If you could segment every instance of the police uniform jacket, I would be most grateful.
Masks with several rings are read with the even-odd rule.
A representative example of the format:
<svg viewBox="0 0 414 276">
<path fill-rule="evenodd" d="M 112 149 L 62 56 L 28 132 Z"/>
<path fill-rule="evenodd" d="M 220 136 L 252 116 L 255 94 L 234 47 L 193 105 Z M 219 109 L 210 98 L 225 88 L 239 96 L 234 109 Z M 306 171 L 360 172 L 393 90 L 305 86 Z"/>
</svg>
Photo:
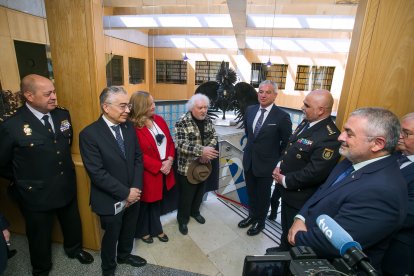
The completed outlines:
<svg viewBox="0 0 414 276">
<path fill-rule="evenodd" d="M 19 200 L 26 208 L 36 211 L 43 211 L 62 207 L 68 204 L 76 194 L 76 181 L 75 170 L 71 155 L 72 129 L 70 116 L 68 111 L 58 107 L 50 112 L 53 121 L 55 133 L 50 132 L 34 114 L 24 105 L 18 109 L 16 113 L 0 125 L 0 174 L 14 182 L 17 196 Z"/>
<path fill-rule="evenodd" d="M 339 152 L 340 142 L 337 140 L 340 132 L 330 117 L 329 117 L 317 123 L 308 129 L 301 131 L 305 126 L 306 121 L 302 121 L 290 138 L 288 145 L 281 159 L 280 169 L 282 174 L 285 175 L 285 181 L 287 188 L 281 190 L 282 200 L 289 205 L 295 208 L 300 209 L 306 201 L 326 179 L 336 164 L 340 157 Z"/>
</svg>

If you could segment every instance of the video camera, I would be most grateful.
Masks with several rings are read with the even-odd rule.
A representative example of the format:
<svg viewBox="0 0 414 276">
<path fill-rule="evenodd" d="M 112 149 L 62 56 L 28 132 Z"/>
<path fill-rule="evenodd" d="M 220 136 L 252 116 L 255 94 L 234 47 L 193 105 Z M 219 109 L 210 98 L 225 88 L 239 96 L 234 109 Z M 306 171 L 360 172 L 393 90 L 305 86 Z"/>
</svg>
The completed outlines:
<svg viewBox="0 0 414 276">
<path fill-rule="evenodd" d="M 342 260 L 341 258 L 335 259 L 331 262 L 326 259 L 319 259 L 311 247 L 299 246 L 297 247 L 293 247 L 289 252 L 287 251 L 278 252 L 273 255 L 266 255 L 246 256 L 244 261 L 243 276 L 286 276 L 290 275 L 301 276 L 317 275 L 324 276 L 337 276 L 341 275 L 339 272 L 345 273 L 347 275 L 357 275 L 355 271 Z"/>
</svg>

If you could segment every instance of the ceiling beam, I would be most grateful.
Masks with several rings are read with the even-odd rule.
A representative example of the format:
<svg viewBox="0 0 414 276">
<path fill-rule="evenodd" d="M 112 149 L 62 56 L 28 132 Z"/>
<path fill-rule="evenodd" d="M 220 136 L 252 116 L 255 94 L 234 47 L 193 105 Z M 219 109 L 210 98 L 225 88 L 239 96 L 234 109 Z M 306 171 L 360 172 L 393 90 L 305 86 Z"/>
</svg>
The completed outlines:
<svg viewBox="0 0 414 276">
<path fill-rule="evenodd" d="M 245 0 L 227 0 L 227 4 L 233 27 L 234 33 L 237 43 L 239 50 L 244 50 L 246 46 L 246 34 L 247 18 L 246 13 L 247 1 Z"/>
</svg>

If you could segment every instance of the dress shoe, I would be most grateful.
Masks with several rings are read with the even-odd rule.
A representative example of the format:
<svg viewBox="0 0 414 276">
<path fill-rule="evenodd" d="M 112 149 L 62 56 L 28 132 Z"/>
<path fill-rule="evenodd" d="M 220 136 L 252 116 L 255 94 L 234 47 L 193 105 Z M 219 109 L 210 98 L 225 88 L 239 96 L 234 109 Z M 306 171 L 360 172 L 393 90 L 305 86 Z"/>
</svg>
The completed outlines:
<svg viewBox="0 0 414 276">
<path fill-rule="evenodd" d="M 72 259 L 75 258 L 82 264 L 89 264 L 93 262 L 94 260 L 93 256 L 89 253 L 83 250 L 81 250 L 77 255 L 68 257 Z"/>
<path fill-rule="evenodd" d="M 128 264 L 135 267 L 139 267 L 143 266 L 147 264 L 147 261 L 144 259 L 140 257 L 135 255 L 129 254 L 129 256 L 124 259 L 118 258 L 117 257 L 117 262 L 120 264 Z"/>
<path fill-rule="evenodd" d="M 277 214 L 276 212 L 271 212 L 269 216 L 268 217 L 269 220 L 276 220 Z"/>
<path fill-rule="evenodd" d="M 257 222 L 256 222 L 248 229 L 247 234 L 247 235 L 252 236 L 254 236 L 258 234 L 265 228 L 264 224 L 260 224 Z"/>
<path fill-rule="evenodd" d="M 164 235 L 162 236 L 157 236 L 159 240 L 159 241 L 164 242 L 168 242 L 169 240 L 168 236 L 164 233 Z"/>
<path fill-rule="evenodd" d="M 253 220 L 251 217 L 248 217 L 244 219 L 238 223 L 238 227 L 241 228 L 246 228 L 252 224 L 253 224 L 254 221 Z"/>
<path fill-rule="evenodd" d="M 152 237 L 148 235 L 147 237 L 143 237 L 140 239 L 146 243 L 150 244 L 153 243 L 153 238 Z"/>
<path fill-rule="evenodd" d="M 198 223 L 203 224 L 206 222 L 205 218 L 200 214 L 199 214 L 195 216 L 192 216 Z"/>
<path fill-rule="evenodd" d="M 188 231 L 187 225 L 185 224 L 183 224 L 179 223 L 179 231 L 182 233 L 180 234 L 187 235 Z"/>
</svg>

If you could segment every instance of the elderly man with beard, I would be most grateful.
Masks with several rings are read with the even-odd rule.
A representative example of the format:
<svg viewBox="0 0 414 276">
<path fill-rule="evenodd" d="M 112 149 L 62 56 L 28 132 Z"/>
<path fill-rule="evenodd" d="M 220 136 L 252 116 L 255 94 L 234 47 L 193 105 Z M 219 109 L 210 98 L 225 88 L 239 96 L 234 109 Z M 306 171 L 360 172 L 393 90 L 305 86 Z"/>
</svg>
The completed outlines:
<svg viewBox="0 0 414 276">
<path fill-rule="evenodd" d="M 400 134 L 400 124 L 397 117 L 390 111 L 380 108 L 361 108 L 351 113 L 338 139 L 341 143 L 340 154 L 346 158 L 335 167 L 325 182 L 302 207 L 289 231 L 288 240 L 293 246 L 310 246 L 320 258 L 332 258 L 339 257 L 339 252 L 325 237 L 315 221 L 320 214 L 326 214 L 332 218 L 359 243 L 370 260 L 374 268 L 380 270 L 382 260 L 386 249 L 393 233 L 402 226 L 407 210 L 407 187 L 396 161 L 396 156 L 392 154 L 396 147 Z"/>
<path fill-rule="evenodd" d="M 215 148 L 217 144 L 217 136 L 211 120 L 207 115 L 207 111 L 209 106 L 209 100 L 205 95 L 199 94 L 194 94 L 187 103 L 187 108 L 188 112 L 181 117 L 175 124 L 176 140 L 178 168 L 177 171 L 177 182 L 179 186 L 180 195 L 178 204 L 177 219 L 179 226 L 179 231 L 185 236 L 188 232 L 187 226 L 190 216 L 194 218 L 199 224 L 205 224 L 205 219 L 200 213 L 200 207 L 205 190 L 205 181 L 195 184 L 189 183 L 188 174 L 190 164 L 195 160 L 203 164 L 207 164 L 213 159 L 218 158 L 218 152 Z"/>
</svg>

